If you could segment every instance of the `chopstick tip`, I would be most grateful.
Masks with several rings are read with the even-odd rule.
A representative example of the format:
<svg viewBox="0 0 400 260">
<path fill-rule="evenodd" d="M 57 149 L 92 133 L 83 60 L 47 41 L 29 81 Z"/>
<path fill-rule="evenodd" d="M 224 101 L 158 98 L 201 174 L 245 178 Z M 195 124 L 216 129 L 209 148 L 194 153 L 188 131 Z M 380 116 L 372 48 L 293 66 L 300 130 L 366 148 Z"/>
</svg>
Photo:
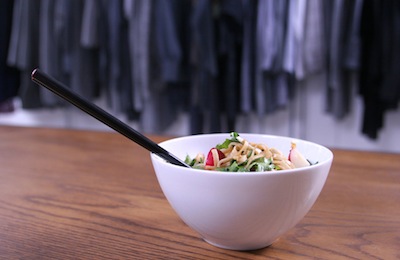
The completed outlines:
<svg viewBox="0 0 400 260">
<path fill-rule="evenodd" d="M 32 80 L 33 79 L 35 75 L 38 70 L 38 68 L 36 68 L 32 71 L 31 76 Z"/>
</svg>

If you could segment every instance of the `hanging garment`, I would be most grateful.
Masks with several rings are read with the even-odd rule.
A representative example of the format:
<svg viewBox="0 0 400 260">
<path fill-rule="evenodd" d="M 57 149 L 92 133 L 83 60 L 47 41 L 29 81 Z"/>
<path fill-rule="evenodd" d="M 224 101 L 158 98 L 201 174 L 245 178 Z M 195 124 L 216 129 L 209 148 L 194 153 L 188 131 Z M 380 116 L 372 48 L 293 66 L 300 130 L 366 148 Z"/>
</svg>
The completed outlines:
<svg viewBox="0 0 400 260">
<path fill-rule="evenodd" d="M 92 40 L 86 39 L 84 46 L 98 46 L 99 50 L 99 58 L 100 84 L 104 92 L 108 105 L 114 113 L 121 113 L 128 116 L 129 120 L 137 120 L 137 115 L 133 103 L 133 91 L 131 71 L 131 55 L 128 33 L 128 18 L 125 9 L 124 0 L 119 0 L 114 1 L 102 0 L 96 3 L 98 12 L 97 15 L 93 12 L 93 8 L 90 8 L 92 15 L 96 15 L 96 21 L 91 27 L 98 31 L 98 35 L 93 34 Z"/>
<path fill-rule="evenodd" d="M 188 71 L 189 45 L 189 18 L 191 14 L 191 1 L 185 1 L 175 0 L 169 1 L 157 0 L 152 2 L 152 12 L 150 18 L 150 35 L 149 44 L 150 48 L 147 52 L 149 56 L 149 84 L 148 95 L 144 100 L 140 123 L 143 131 L 152 133 L 161 132 L 168 128 L 177 118 L 180 112 L 184 110 L 188 99 L 189 85 L 188 83 L 190 75 Z M 134 40 L 140 40 L 140 37 Z"/>
<path fill-rule="evenodd" d="M 294 28 L 292 25 L 288 31 L 289 24 L 287 24 L 289 6 L 291 5 L 292 10 L 297 7 L 296 2 L 290 3 L 290 1 L 276 1 L 260 0 L 258 4 L 256 40 L 256 48 L 257 52 L 256 59 L 255 83 L 256 103 L 256 108 L 257 114 L 261 116 L 267 113 L 271 113 L 287 105 L 289 98 L 289 91 L 290 87 L 288 79 L 290 74 L 294 75 L 294 58 L 288 59 L 288 55 L 296 49 L 295 46 Z"/>
<path fill-rule="evenodd" d="M 30 77 L 32 70 L 38 66 L 39 23 L 40 7 L 40 0 L 15 0 L 14 4 L 13 13 L 12 28 L 7 59 L 8 66 L 17 68 L 20 72 L 20 81 L 19 96 L 21 99 L 23 108 L 36 108 L 41 107 L 39 88 L 36 84 L 32 82 Z"/>
<path fill-rule="evenodd" d="M 243 0 L 243 37 L 240 79 L 241 77 L 240 98 L 241 102 L 240 103 L 241 112 L 245 113 L 249 113 L 254 111 L 255 107 L 255 83 L 254 78 L 255 74 L 256 52 L 256 32 L 257 14 L 258 0 Z"/>
<path fill-rule="evenodd" d="M 144 109 L 145 103 L 150 97 L 150 78 L 150 34 L 152 18 L 151 17 L 151 11 L 154 6 L 154 2 L 143 0 L 124 0 L 124 10 L 125 16 L 128 22 L 128 33 L 129 53 L 132 82 L 132 91 L 131 98 L 134 105 L 133 109 L 139 113 Z"/>
<path fill-rule="evenodd" d="M 99 75 L 99 52 L 98 48 L 86 47 L 82 45 L 81 36 L 90 33 L 82 30 L 88 27 L 83 26 L 83 19 L 84 1 L 80 0 L 73 1 L 65 0 L 59 0 L 55 3 L 59 6 L 55 8 L 60 12 L 64 12 L 60 20 L 60 29 L 62 32 L 62 39 L 66 39 L 61 43 L 62 55 L 61 59 L 63 78 L 66 78 L 65 82 L 69 86 L 77 93 L 91 100 L 99 96 Z"/>
<path fill-rule="evenodd" d="M 32 82 L 30 78 L 31 71 L 40 65 L 44 65 L 44 71 L 52 75 L 73 88 L 75 92 L 91 99 L 98 96 L 98 59 L 98 54 L 96 49 L 81 47 L 81 34 L 88 35 L 82 29 L 82 19 L 83 1 L 70 1 L 66 0 L 50 1 L 39 1 L 15 0 L 12 32 L 8 57 L 8 64 L 21 70 L 21 82 L 20 95 L 24 108 L 31 108 L 42 107 L 43 103 L 51 106 L 57 104 L 57 99 L 53 98 L 50 94 Z"/>
<path fill-rule="evenodd" d="M 60 27 L 60 20 L 62 16 L 62 10 L 57 6 L 56 1 L 50 0 L 41 0 L 40 12 L 39 29 L 39 63 L 40 69 L 57 79 L 64 82 L 65 78 L 63 78 L 61 62 L 61 56 L 62 52 L 61 48 L 61 43 L 64 39 L 62 37 L 62 31 Z M 43 106 L 52 107 L 60 105 L 65 103 L 60 98 L 45 88 L 40 88 L 39 91 L 42 103 Z"/>
<path fill-rule="evenodd" d="M 363 0 L 355 0 L 353 5 L 351 5 L 352 9 L 350 16 L 349 28 L 347 31 L 347 35 L 345 36 L 346 40 L 344 50 L 344 67 L 350 71 L 358 72 L 360 68 L 360 55 L 361 49 L 360 28 L 361 16 L 362 12 Z"/>
<path fill-rule="evenodd" d="M 191 87 L 190 110 L 189 121 L 190 119 L 190 132 L 194 134 L 212 131 L 206 129 L 207 122 L 206 118 L 210 117 L 217 118 L 209 129 L 217 131 L 220 129 L 220 118 L 216 111 L 215 105 L 218 99 L 217 93 L 212 92 L 217 90 L 216 79 L 218 72 L 216 41 L 215 23 L 213 13 L 213 1 L 210 0 L 196 1 L 193 7 L 193 14 L 191 19 L 192 41 L 191 45 L 192 49 L 191 63 L 193 68 Z"/>
<path fill-rule="evenodd" d="M 359 12 L 360 4 L 356 5 L 356 1 L 352 0 L 336 0 L 331 2 L 326 0 L 324 3 L 326 12 L 330 12 L 326 15 L 332 19 L 328 22 L 330 29 L 328 36 L 328 54 L 327 72 L 326 111 L 331 114 L 337 119 L 341 119 L 348 115 L 350 111 L 352 98 L 352 89 L 353 83 L 352 78 L 357 69 L 357 64 L 350 60 L 352 56 L 348 56 L 349 51 L 357 58 L 359 45 L 354 45 L 357 40 L 357 24 L 359 20 Z M 353 36 L 350 31 L 356 32 Z"/>
<path fill-rule="evenodd" d="M 383 39 L 388 39 L 388 41 L 383 40 L 383 56 L 384 66 L 382 72 L 384 75 L 382 78 L 382 88 L 379 97 L 385 103 L 388 110 L 395 109 L 398 107 L 398 103 L 400 99 L 400 75 L 399 71 L 400 65 L 400 52 L 398 47 L 400 46 L 400 1 L 390 1 L 384 4 L 383 14 L 390 14 L 387 16 L 383 16 L 387 19 L 383 19 L 384 23 L 382 26 L 382 31 Z"/>
<path fill-rule="evenodd" d="M 400 97 L 400 77 L 398 71 L 400 64 L 400 55 L 398 49 L 400 42 L 399 36 L 400 32 L 400 25 L 399 21 L 400 13 L 400 5 L 398 1 L 364 0 L 362 10 L 360 34 L 362 43 L 359 82 L 359 93 L 363 99 L 364 105 L 362 128 L 361 132 L 371 139 L 377 139 L 379 131 L 384 127 L 384 115 L 388 110 L 397 108 Z"/>
<path fill-rule="evenodd" d="M 288 26 L 293 26 L 294 38 L 296 49 L 297 49 L 294 54 L 294 68 L 296 79 L 300 80 L 304 79 L 305 75 L 303 58 L 304 58 L 303 52 L 304 50 L 304 43 L 306 28 L 305 29 L 306 16 L 307 6 L 308 0 L 297 0 L 296 7 L 294 11 L 295 15 L 293 21 L 294 22 Z M 296 1 L 292 0 L 290 1 Z"/>
<path fill-rule="evenodd" d="M 191 59 L 193 70 L 192 74 L 191 93 L 190 129 L 191 133 L 196 133 L 230 131 L 234 131 L 237 116 L 240 111 L 240 86 L 241 56 L 243 37 L 243 2 L 240 0 L 215 2 L 217 1 L 196 1 L 193 7 L 193 14 L 191 22 L 192 30 L 192 59 Z"/>
<path fill-rule="evenodd" d="M 379 97 L 381 86 L 381 81 L 383 65 L 382 41 L 387 41 L 387 38 L 384 39 L 382 33 L 383 18 L 381 13 L 383 10 L 381 1 L 370 1 L 364 0 L 361 22 L 361 29 L 360 29 L 362 45 L 361 54 L 361 62 L 359 84 L 359 90 L 362 97 L 364 106 L 362 128 L 361 132 L 371 139 L 376 139 L 378 136 L 378 132 L 383 126 L 383 116 L 385 109 L 385 105 Z"/>
<path fill-rule="evenodd" d="M 285 45 L 283 64 L 284 70 L 290 74 L 294 74 L 297 79 L 301 79 L 303 75 L 302 74 L 302 68 L 297 64 L 302 64 L 299 59 L 302 58 L 301 52 L 302 48 L 302 44 L 304 31 L 304 16 L 306 4 L 306 0 L 302 0 L 298 1 L 294 0 L 289 0 L 288 5 L 288 10 L 287 27 L 284 46 Z"/>
<path fill-rule="evenodd" d="M 218 61 L 219 71 L 218 80 L 219 97 L 217 111 L 218 115 L 226 115 L 226 127 L 224 127 L 224 131 L 230 132 L 235 130 L 236 119 L 240 111 L 240 77 L 241 53 L 243 41 L 243 4 L 241 0 L 231 0 L 227 1 L 221 1 L 219 6 L 218 29 Z"/>
<path fill-rule="evenodd" d="M 289 1 L 278 1 L 279 3 L 275 9 L 277 25 L 276 32 L 276 36 L 278 44 L 278 50 L 274 65 L 272 70 L 272 74 L 269 74 L 272 85 L 275 89 L 276 96 L 275 103 L 277 109 L 281 108 L 285 108 L 288 104 L 290 100 L 294 95 L 294 82 L 295 75 L 293 72 L 285 70 L 284 62 L 285 54 L 285 43 L 287 39 L 288 23 Z"/>
<path fill-rule="evenodd" d="M 278 44 L 275 37 L 275 28 L 278 28 L 275 22 L 274 7 L 277 2 L 276 1 L 260 0 L 258 3 L 256 38 L 256 48 L 257 52 L 256 61 L 256 72 L 255 76 L 256 80 L 255 90 L 256 96 L 256 110 L 258 115 L 264 115 L 265 113 L 269 113 L 276 110 L 275 96 L 276 97 L 275 89 L 272 84 L 268 84 L 265 73 L 267 71 L 271 71 L 275 57 L 277 52 Z"/>
<path fill-rule="evenodd" d="M 0 112 L 11 112 L 14 110 L 13 101 L 12 99 L 18 95 L 19 86 L 20 82 L 20 73 L 18 69 L 11 67 L 7 65 L 7 58 L 10 40 L 12 24 L 12 18 L 14 4 L 14 0 L 6 0 L 0 2 Z"/>
<path fill-rule="evenodd" d="M 317 73 L 323 72 L 326 67 L 326 46 L 324 42 L 325 38 L 325 32 L 323 6 L 323 1 L 317 0 L 307 0 L 305 14 L 305 19 L 303 44 L 301 64 L 303 68 L 303 77 L 308 77 Z"/>
</svg>

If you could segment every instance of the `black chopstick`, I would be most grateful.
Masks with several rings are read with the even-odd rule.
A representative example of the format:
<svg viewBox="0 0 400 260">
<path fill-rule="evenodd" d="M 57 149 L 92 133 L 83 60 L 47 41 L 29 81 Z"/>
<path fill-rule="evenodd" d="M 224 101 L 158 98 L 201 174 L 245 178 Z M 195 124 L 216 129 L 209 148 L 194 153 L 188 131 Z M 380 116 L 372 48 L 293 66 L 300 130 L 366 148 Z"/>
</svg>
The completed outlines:
<svg viewBox="0 0 400 260">
<path fill-rule="evenodd" d="M 129 126 L 91 102 L 73 92 L 64 85 L 45 73 L 36 68 L 31 75 L 32 81 L 46 88 L 80 109 L 103 123 L 138 144 L 152 153 L 156 154 L 170 163 L 181 166 L 191 167 L 185 163 L 139 132 Z"/>
</svg>

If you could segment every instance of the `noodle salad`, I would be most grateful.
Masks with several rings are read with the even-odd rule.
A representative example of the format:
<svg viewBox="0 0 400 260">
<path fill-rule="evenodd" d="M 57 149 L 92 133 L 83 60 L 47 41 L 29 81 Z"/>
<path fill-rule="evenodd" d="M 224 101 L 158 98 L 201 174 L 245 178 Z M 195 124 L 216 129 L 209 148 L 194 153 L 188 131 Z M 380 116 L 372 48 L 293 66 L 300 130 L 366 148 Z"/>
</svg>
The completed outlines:
<svg viewBox="0 0 400 260">
<path fill-rule="evenodd" d="M 238 132 L 232 132 L 229 138 L 222 143 L 217 145 L 208 152 L 207 157 L 200 153 L 193 159 L 188 155 L 186 157 L 185 162 L 193 168 L 209 170 L 236 172 L 253 172 L 274 171 L 291 169 L 309 166 L 312 164 L 298 151 L 295 143 L 292 142 L 290 151 L 288 156 L 286 156 L 281 152 L 275 148 L 271 148 L 264 144 L 253 143 L 246 140 L 239 136 Z"/>
</svg>

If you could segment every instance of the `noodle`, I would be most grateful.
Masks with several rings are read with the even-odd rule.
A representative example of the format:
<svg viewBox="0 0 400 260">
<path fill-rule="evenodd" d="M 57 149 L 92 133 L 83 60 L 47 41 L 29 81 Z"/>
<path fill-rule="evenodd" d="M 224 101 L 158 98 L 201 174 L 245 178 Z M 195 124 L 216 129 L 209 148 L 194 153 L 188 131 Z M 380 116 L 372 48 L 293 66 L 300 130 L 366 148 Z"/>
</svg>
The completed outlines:
<svg viewBox="0 0 400 260">
<path fill-rule="evenodd" d="M 230 139 L 226 139 L 224 143 L 217 145 L 216 148 L 211 149 L 206 160 L 204 155 L 200 153 L 192 160 L 188 157 L 186 158 L 186 162 L 193 167 L 209 170 L 236 171 L 271 171 L 291 169 L 295 168 L 295 165 L 280 151 L 275 148 L 271 148 L 264 144 L 255 143 L 249 142 L 240 137 L 236 132 L 233 132 Z M 295 148 L 295 144 L 292 144 L 292 149 Z"/>
</svg>

